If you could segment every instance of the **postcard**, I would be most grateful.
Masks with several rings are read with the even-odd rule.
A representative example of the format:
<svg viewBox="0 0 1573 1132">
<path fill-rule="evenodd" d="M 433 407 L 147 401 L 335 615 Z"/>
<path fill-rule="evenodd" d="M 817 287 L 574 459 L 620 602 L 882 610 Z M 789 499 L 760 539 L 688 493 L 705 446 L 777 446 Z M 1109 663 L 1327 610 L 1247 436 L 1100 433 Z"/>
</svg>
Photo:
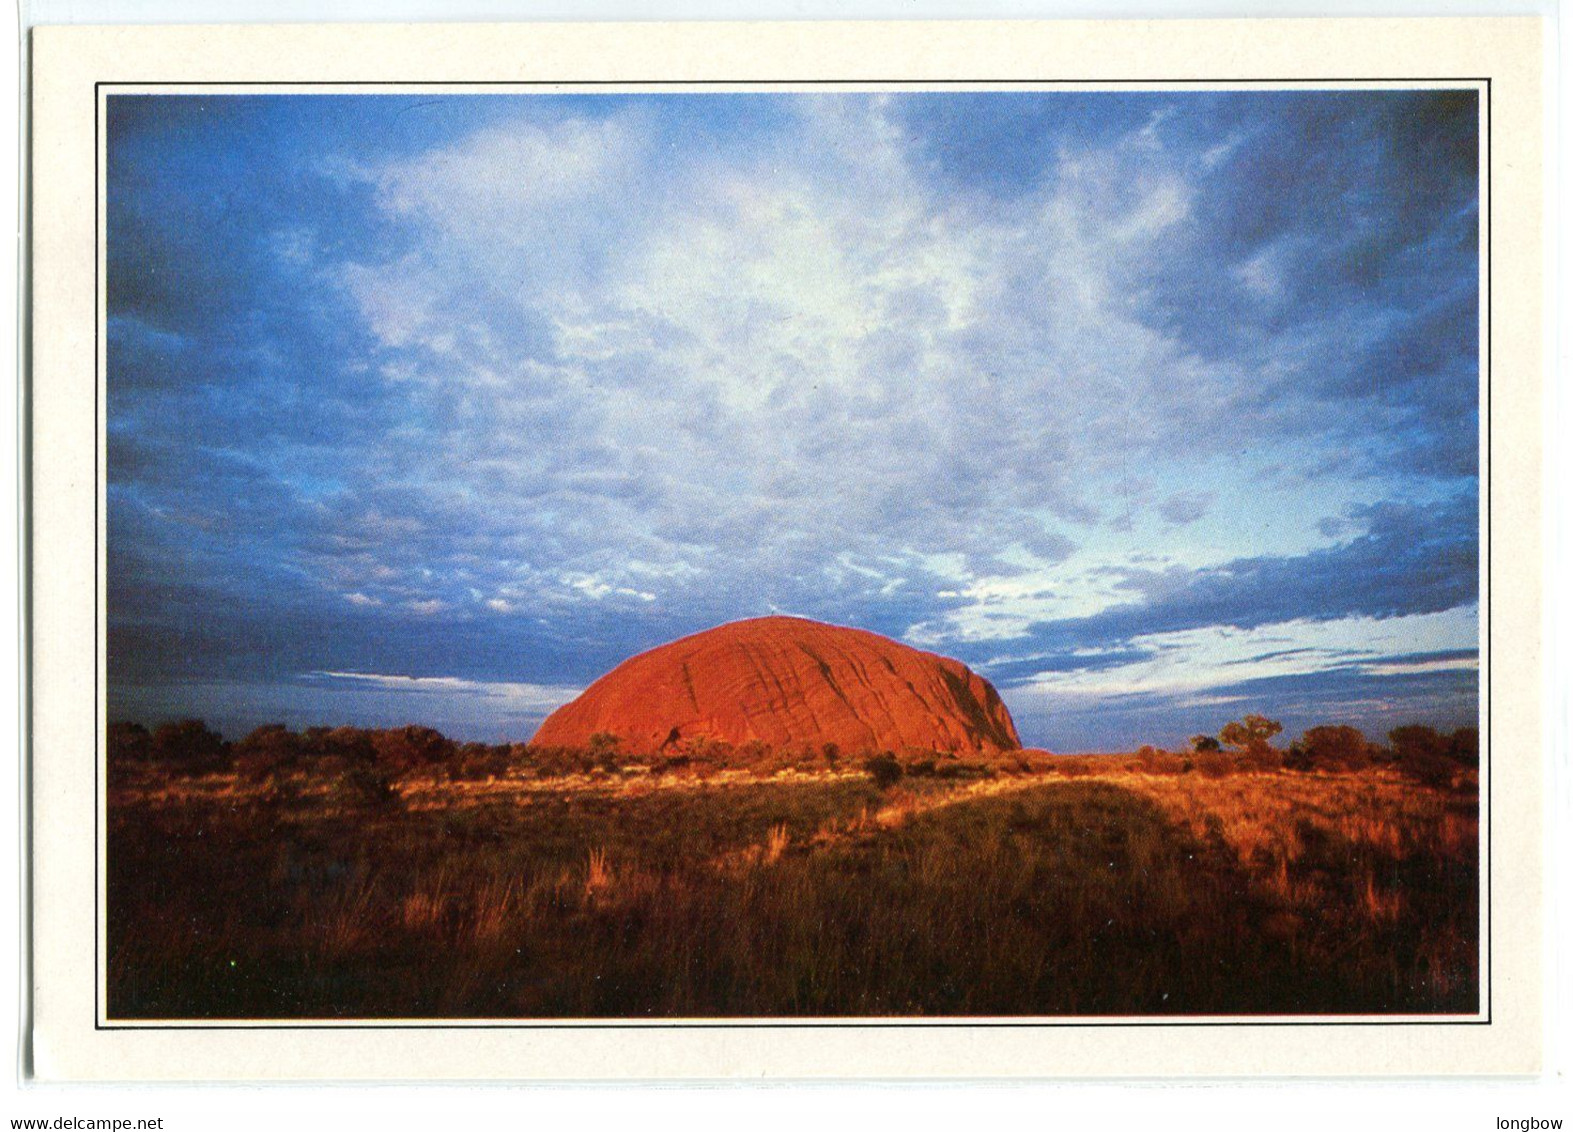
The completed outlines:
<svg viewBox="0 0 1573 1132">
<path fill-rule="evenodd" d="M 1540 1055 L 1539 416 L 1542 359 L 1540 24 L 1532 19 L 42 28 L 31 33 L 32 1071 L 44 1079 L 571 1079 L 1532 1074 Z"/>
</svg>

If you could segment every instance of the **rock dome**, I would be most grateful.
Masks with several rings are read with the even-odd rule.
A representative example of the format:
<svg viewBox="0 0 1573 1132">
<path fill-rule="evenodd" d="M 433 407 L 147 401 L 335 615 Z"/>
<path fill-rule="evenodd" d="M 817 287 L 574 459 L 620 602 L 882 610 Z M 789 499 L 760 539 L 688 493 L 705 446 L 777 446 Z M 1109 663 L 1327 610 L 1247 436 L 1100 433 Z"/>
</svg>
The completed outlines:
<svg viewBox="0 0 1573 1132">
<path fill-rule="evenodd" d="M 960 662 L 907 646 L 875 633 L 793 617 L 771 616 L 726 624 L 652 649 L 623 662 L 545 720 L 532 741 L 541 746 L 584 747 L 596 733 L 616 735 L 620 750 L 632 754 L 654 754 L 702 739 L 741 745 L 757 740 L 776 748 L 835 744 L 846 754 L 913 748 L 972 755 L 1018 750 L 1021 745 L 1011 716 L 992 685 Z"/>
</svg>

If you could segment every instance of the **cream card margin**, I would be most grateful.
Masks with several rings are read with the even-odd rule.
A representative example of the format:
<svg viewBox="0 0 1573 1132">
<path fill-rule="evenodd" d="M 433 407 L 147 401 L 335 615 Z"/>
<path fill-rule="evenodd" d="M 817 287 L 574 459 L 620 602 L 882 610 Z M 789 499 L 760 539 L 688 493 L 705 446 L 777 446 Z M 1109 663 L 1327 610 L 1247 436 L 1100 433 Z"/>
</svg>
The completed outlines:
<svg viewBox="0 0 1573 1132">
<path fill-rule="evenodd" d="M 914 1078 L 1535 1073 L 1541 1050 L 1540 428 L 1542 337 L 1541 21 L 1518 19 L 889 23 L 383 25 L 43 28 L 32 31 L 30 184 L 32 269 L 31 420 L 33 1067 L 42 1079 Z M 116 1030 L 98 1028 L 96 770 L 102 682 L 94 662 L 103 592 L 94 554 L 103 525 L 100 442 L 93 422 L 98 388 L 95 83 L 598 81 L 869 80 L 905 84 L 933 80 L 1328 80 L 1490 79 L 1490 470 L 1489 608 L 1491 877 L 1490 1024 L 1043 1026 L 541 1028 Z"/>
</svg>

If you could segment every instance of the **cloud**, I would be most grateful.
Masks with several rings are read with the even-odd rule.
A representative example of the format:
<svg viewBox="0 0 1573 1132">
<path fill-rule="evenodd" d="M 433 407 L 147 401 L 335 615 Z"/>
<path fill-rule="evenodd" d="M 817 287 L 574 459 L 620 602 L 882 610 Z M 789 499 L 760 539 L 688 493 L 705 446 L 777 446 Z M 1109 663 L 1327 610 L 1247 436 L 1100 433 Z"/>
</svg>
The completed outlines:
<svg viewBox="0 0 1573 1132">
<path fill-rule="evenodd" d="M 1419 93 L 890 94 L 115 100 L 110 128 L 109 520 L 111 680 L 144 688 L 219 673 L 236 681 L 290 681 L 309 671 L 393 671 L 485 681 L 580 684 L 638 649 L 718 622 L 780 609 L 857 625 L 961 655 L 1009 681 L 1047 671 L 1113 671 L 1156 634 L 1357 618 L 1401 618 L 1469 605 L 1475 599 L 1476 287 L 1472 95 Z"/>
<path fill-rule="evenodd" d="M 364 673 L 315 673 L 285 680 L 205 680 L 151 683 L 117 682 L 109 688 L 109 717 L 156 723 L 195 716 L 206 720 L 232 741 L 260 726 L 281 723 L 296 729 L 314 726 L 398 727 L 413 723 L 434 727 L 452 738 L 493 742 L 526 740 L 548 713 L 577 694 L 578 688 L 449 678 L 415 678 Z"/>
<path fill-rule="evenodd" d="M 324 682 L 334 686 L 367 687 L 420 695 L 432 695 L 445 697 L 466 696 L 502 701 L 515 711 L 548 713 L 577 696 L 582 688 L 495 681 L 477 681 L 454 677 L 418 677 L 394 674 L 320 671 L 306 674 L 305 680 L 313 684 Z"/>
<path fill-rule="evenodd" d="M 1263 624 L 1246 628 L 1220 625 L 1137 634 L 1121 647 L 1080 649 L 1038 665 L 1036 674 L 1015 683 L 1015 687 L 1066 695 L 1116 696 L 1194 693 L 1255 680 L 1295 676 L 1345 669 L 1379 677 L 1464 669 L 1478 664 L 1472 642 L 1477 614 L 1471 610 L 1450 610 L 1386 619 L 1358 616 L 1320 621 L 1298 619 Z M 1415 646 L 1430 644 L 1431 650 L 1416 653 Z"/>
<path fill-rule="evenodd" d="M 407 400 L 426 484 L 412 483 L 404 505 L 451 518 L 484 497 L 496 535 L 501 525 L 535 551 L 526 567 L 495 537 L 491 545 L 550 589 L 572 581 L 601 545 L 617 545 L 619 558 L 717 587 L 738 573 L 767 601 L 812 608 L 831 560 L 962 553 L 977 574 L 999 573 L 1002 552 L 1016 547 L 1052 563 L 1075 546 L 1075 525 L 1096 513 L 1099 488 L 1135 460 L 1182 445 L 1193 432 L 1220 432 L 1244 381 L 1238 372 L 1208 372 L 1130 311 L 1120 292 L 1121 275 L 1189 214 L 1192 189 L 1175 172 L 1143 170 L 1131 157 L 1076 153 L 1041 194 L 1004 215 L 954 208 L 911 163 L 908 139 L 886 100 L 801 98 L 785 136 L 753 154 L 658 153 L 633 141 L 650 131 L 640 115 L 486 131 L 416 160 L 364 169 L 386 221 L 411 229 L 416 252 L 396 261 L 344 264 L 341 283 L 384 346 L 384 396 Z M 1163 513 L 1177 523 L 1198 514 L 1205 492 L 1171 496 Z M 621 577 L 596 570 L 606 586 L 645 593 L 624 565 Z M 668 584 L 663 596 L 681 605 L 696 587 Z"/>
<path fill-rule="evenodd" d="M 1309 727 L 1334 721 L 1358 727 L 1375 740 L 1398 726 L 1422 721 L 1445 731 L 1479 725 L 1478 674 L 1468 668 L 1395 676 L 1377 676 L 1352 668 L 1335 668 L 1317 672 L 1279 675 L 1213 687 L 1204 693 L 1168 694 L 1154 691 L 1128 695 L 1068 697 L 1018 693 L 1010 703 L 1018 729 L 1059 752 L 1092 751 L 1129 751 L 1146 742 L 1173 750 L 1187 750 L 1192 734 L 1215 734 L 1222 724 L 1251 712 L 1262 713 L 1285 724 L 1284 740 L 1291 740 Z"/>
<path fill-rule="evenodd" d="M 1361 673 L 1374 676 L 1402 676 L 1443 672 L 1473 672 L 1479 670 L 1479 658 L 1475 652 L 1453 652 L 1438 654 L 1395 657 L 1383 662 L 1370 662 L 1359 665 Z"/>
<path fill-rule="evenodd" d="M 1085 616 L 1037 622 L 1021 634 L 1023 645 L 1037 653 L 1116 645 L 1147 635 L 1211 628 L 1249 629 L 1296 620 L 1322 622 L 1354 617 L 1388 619 L 1467 608 L 1478 594 L 1478 539 L 1473 498 L 1455 497 L 1433 507 L 1389 502 L 1356 509 L 1350 520 L 1364 524 L 1365 531 L 1354 539 L 1298 556 L 1254 556 L 1196 569 L 1113 569 L 1117 591 L 1137 595 Z M 1031 673 L 1035 658 L 991 663 L 987 670 L 1003 679 Z"/>
<path fill-rule="evenodd" d="M 1398 724 L 1426 720 L 1447 728 L 1473 724 L 1478 706 L 1478 656 L 1474 646 L 1477 611 L 1466 609 L 1381 620 L 1359 617 L 1320 622 L 1291 621 L 1244 629 L 1214 627 L 1138 636 L 1126 648 L 1088 649 L 1039 660 L 1034 677 L 1011 686 L 1005 694 L 1019 725 L 1052 737 L 1060 749 L 1130 749 L 1134 739 L 1181 748 L 1192 733 L 1216 730 L 1224 721 L 1254 710 L 1284 721 L 1289 734 L 1330 720 L 1357 725 L 1376 737 Z"/>
<path fill-rule="evenodd" d="M 1183 525 L 1194 522 L 1204 516 L 1211 505 L 1214 497 L 1210 492 L 1177 492 L 1167 498 L 1159 508 L 1159 512 L 1166 521 L 1178 525 Z"/>
</svg>

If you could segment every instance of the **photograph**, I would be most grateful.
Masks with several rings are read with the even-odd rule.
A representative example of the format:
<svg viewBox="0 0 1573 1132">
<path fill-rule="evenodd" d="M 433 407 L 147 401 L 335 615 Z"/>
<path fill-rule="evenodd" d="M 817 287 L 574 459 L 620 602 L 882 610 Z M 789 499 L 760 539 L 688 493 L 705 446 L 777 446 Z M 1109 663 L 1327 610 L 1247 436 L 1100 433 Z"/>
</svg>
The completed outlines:
<svg viewBox="0 0 1573 1132">
<path fill-rule="evenodd" d="M 1490 586 L 1488 82 L 1452 79 L 1388 81 L 550 83 L 325 85 L 99 83 L 97 107 L 101 695 L 97 759 L 101 1023 L 926 1021 L 995 1024 L 1489 1020 Z"/>
</svg>

